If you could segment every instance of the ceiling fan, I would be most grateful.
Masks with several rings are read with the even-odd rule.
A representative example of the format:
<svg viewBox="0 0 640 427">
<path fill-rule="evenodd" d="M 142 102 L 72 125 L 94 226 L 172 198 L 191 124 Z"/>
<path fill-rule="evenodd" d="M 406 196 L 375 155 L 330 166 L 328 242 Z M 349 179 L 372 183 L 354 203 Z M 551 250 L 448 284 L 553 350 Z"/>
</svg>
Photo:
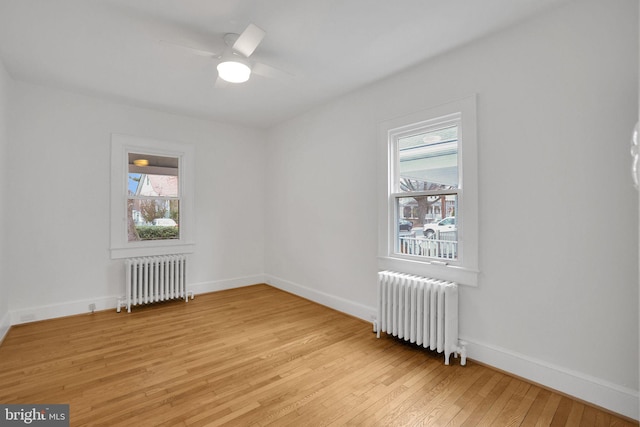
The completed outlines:
<svg viewBox="0 0 640 427">
<path fill-rule="evenodd" d="M 231 33 L 225 34 L 223 38 L 227 47 L 223 53 L 219 54 L 163 40 L 160 40 L 164 43 L 188 50 L 198 55 L 213 58 L 219 61 L 217 65 L 218 79 L 215 86 L 223 86 L 220 80 L 230 83 L 243 83 L 249 80 L 252 73 L 268 77 L 277 77 L 277 75 L 289 75 L 287 73 L 262 63 L 248 60 L 264 38 L 267 32 L 251 22 L 241 34 Z"/>
</svg>

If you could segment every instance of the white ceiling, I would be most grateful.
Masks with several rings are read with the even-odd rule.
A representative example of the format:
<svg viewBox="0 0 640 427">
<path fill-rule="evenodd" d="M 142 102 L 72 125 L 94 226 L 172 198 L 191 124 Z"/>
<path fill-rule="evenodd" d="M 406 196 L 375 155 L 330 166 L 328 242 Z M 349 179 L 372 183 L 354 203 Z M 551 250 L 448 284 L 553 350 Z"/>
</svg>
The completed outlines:
<svg viewBox="0 0 640 427">
<path fill-rule="evenodd" d="M 451 49 L 544 11 L 569 0 L 198 0 L 0 0 L 0 60 L 14 79 L 55 87 L 141 106 L 221 121 L 260 127 L 268 127 L 340 95 L 378 80 Z M 231 32 L 240 34 L 251 21 L 268 33 L 252 58 L 288 72 L 291 76 L 272 79 L 255 75 L 246 83 L 223 88 L 214 88 L 217 76 L 216 61 L 160 41 L 168 41 L 218 53 L 224 47 L 223 34 Z"/>
</svg>

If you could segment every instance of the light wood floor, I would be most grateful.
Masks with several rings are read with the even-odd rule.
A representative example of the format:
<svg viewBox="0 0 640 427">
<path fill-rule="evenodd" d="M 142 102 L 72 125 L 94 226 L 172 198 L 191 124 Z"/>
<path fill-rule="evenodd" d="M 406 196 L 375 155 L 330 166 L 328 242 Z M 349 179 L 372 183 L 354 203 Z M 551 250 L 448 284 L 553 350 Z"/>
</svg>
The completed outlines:
<svg viewBox="0 0 640 427">
<path fill-rule="evenodd" d="M 71 425 L 141 425 L 158 426 L 239 425 L 341 426 L 350 424 L 372 426 L 406 425 L 525 426 L 543 425 L 618 426 L 638 425 L 471 361 L 463 368 L 455 358 L 453 366 L 444 366 L 443 357 L 385 337 L 377 340 L 370 324 L 262 284 L 249 287 L 198 296 L 187 304 L 181 301 L 136 308 L 129 314 L 112 310 L 12 327 L 0 348 L 0 403 L 70 403 Z"/>
</svg>

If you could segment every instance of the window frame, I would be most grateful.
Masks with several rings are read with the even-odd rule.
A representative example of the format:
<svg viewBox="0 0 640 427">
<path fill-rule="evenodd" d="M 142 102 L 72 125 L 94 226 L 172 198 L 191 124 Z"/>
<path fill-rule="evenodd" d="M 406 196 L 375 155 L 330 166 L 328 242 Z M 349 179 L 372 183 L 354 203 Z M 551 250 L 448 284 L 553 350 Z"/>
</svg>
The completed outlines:
<svg viewBox="0 0 640 427">
<path fill-rule="evenodd" d="M 380 170 L 385 172 L 380 174 L 378 265 L 380 269 L 386 269 L 454 281 L 464 285 L 477 286 L 478 266 L 478 210 L 476 94 L 468 97 L 393 119 L 383 121 L 380 126 Z M 431 195 L 432 192 L 400 192 L 396 185 L 399 181 L 397 163 L 398 159 L 397 138 L 420 130 L 439 126 L 453 120 L 459 122 L 458 149 L 458 164 L 459 184 L 457 190 L 439 190 L 434 192 L 457 194 L 457 204 L 458 258 L 454 261 L 403 254 L 397 250 L 397 223 L 399 218 L 396 203 L 397 197 L 408 197 L 424 195 Z"/>
<path fill-rule="evenodd" d="M 195 244 L 193 231 L 195 223 L 194 218 L 194 149 L 191 145 L 119 134 L 111 134 L 111 197 L 110 246 L 111 258 L 116 259 L 145 256 L 192 253 Z M 151 240 L 129 242 L 127 233 L 128 167 L 128 153 L 144 154 L 178 158 L 178 180 L 180 200 L 180 230 L 179 239 Z"/>
</svg>

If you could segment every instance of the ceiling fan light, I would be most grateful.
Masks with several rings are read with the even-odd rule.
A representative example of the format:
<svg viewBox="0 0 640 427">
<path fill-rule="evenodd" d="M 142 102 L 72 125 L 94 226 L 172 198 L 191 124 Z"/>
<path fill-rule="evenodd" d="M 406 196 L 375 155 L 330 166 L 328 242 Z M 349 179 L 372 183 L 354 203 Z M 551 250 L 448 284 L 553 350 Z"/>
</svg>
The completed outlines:
<svg viewBox="0 0 640 427">
<path fill-rule="evenodd" d="M 217 67 L 218 73 L 220 78 L 228 82 L 235 83 L 241 83 L 246 82 L 249 78 L 251 73 L 251 69 L 245 64 L 241 62 L 237 61 L 226 61 L 218 64 Z"/>
</svg>

